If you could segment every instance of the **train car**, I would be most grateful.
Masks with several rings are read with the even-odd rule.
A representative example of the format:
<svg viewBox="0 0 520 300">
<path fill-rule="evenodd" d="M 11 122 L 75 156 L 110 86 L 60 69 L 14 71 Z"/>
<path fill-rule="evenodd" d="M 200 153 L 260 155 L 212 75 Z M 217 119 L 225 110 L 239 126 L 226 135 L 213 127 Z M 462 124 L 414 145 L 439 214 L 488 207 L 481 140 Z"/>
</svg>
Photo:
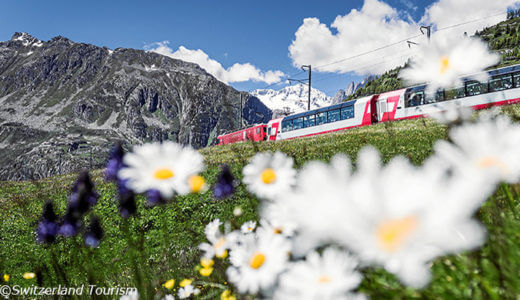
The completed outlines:
<svg viewBox="0 0 520 300">
<path fill-rule="evenodd" d="M 350 101 L 289 116 L 269 122 L 269 126 L 273 128 L 277 126 L 278 130 L 271 130 L 269 140 L 278 140 L 291 139 L 316 135 L 343 130 L 356 127 L 369 125 L 373 123 L 375 116 L 372 112 L 374 108 L 372 104 L 378 96 L 374 95 Z"/>
<path fill-rule="evenodd" d="M 267 133 L 268 136 L 267 140 L 272 141 L 277 140 L 278 135 L 281 131 L 281 127 L 280 124 L 283 118 L 277 118 L 279 119 L 274 119 L 268 122 Z"/>
<path fill-rule="evenodd" d="M 239 142 L 249 141 L 253 141 L 257 142 L 266 140 L 267 136 L 267 124 L 260 124 L 249 128 L 244 129 L 231 133 L 222 135 L 217 137 L 218 141 L 218 145 L 222 145 L 234 143 Z"/>
<path fill-rule="evenodd" d="M 378 122 L 382 122 L 414 118 L 426 116 L 430 114 L 453 109 L 454 106 L 461 106 L 470 107 L 476 110 L 490 107 L 500 105 L 512 104 L 520 102 L 520 65 L 491 70 L 487 72 L 490 77 L 489 81 L 481 83 L 477 81 L 467 78 L 463 79 L 463 86 L 448 90 L 439 90 L 433 95 L 426 95 L 425 91 L 426 85 L 417 86 L 386 93 L 379 95 L 376 104 Z"/>
<path fill-rule="evenodd" d="M 490 78 L 487 82 L 481 83 L 472 79 L 478 76 L 469 76 L 463 79 L 463 86 L 448 90 L 439 90 L 431 96 L 426 94 L 427 85 L 421 85 L 362 98 L 269 121 L 267 125 L 258 125 L 254 127 L 256 134 L 247 129 L 219 137 L 219 145 L 248 140 L 249 135 L 253 141 L 267 140 L 275 141 L 316 135 L 384 122 L 422 117 L 451 109 L 455 106 L 468 107 L 475 109 L 483 109 L 492 106 L 520 103 L 520 64 L 487 72 Z M 261 130 L 255 128 L 262 126 Z"/>
</svg>

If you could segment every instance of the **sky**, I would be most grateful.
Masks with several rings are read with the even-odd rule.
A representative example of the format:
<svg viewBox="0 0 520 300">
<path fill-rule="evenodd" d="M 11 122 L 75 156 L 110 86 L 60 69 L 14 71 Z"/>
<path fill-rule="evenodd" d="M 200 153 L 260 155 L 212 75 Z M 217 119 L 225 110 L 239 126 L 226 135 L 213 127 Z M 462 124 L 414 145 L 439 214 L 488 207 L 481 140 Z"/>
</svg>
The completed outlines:
<svg viewBox="0 0 520 300">
<path fill-rule="evenodd" d="M 389 0 L 330 0 L 326 1 L 304 0 L 295 1 L 201 0 L 97 1 L 81 1 L 1 0 L 0 5 L 0 40 L 9 40 L 15 32 L 26 32 L 43 41 L 59 35 L 77 42 L 89 43 L 114 49 L 120 47 L 142 49 L 197 63 L 220 80 L 240 90 L 249 91 L 260 88 L 280 89 L 287 84 L 287 79 L 305 79 L 308 75 L 300 70 L 301 65 L 313 65 L 312 86 L 332 96 L 353 81 L 357 82 L 371 74 L 379 74 L 405 62 L 413 53 L 414 49 L 407 46 L 406 39 L 419 43 L 426 39 L 419 30 L 420 25 L 432 25 L 435 34 L 462 35 L 465 31 L 470 33 L 504 19 L 507 9 L 519 4 L 517 0 L 439 0 L 435 1 Z"/>
</svg>

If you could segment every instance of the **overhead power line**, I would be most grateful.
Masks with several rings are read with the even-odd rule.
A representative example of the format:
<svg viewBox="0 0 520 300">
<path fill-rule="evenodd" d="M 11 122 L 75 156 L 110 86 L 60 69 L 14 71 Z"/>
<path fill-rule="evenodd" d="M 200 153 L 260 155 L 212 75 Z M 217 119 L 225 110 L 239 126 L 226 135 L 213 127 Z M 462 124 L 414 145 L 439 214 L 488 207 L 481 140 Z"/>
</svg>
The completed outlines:
<svg viewBox="0 0 520 300">
<path fill-rule="evenodd" d="M 316 66 L 315 69 L 316 69 L 336 64 L 359 57 L 376 52 L 380 50 L 388 48 L 405 42 L 411 39 L 416 38 L 423 35 L 422 33 L 415 35 L 409 37 L 380 47 L 375 49 L 352 56 L 342 59 L 329 63 L 321 65 Z M 452 25 L 437 29 L 436 31 L 440 31 L 453 28 L 472 23 L 480 21 L 486 19 L 498 16 L 506 13 L 502 12 L 481 18 L 468 21 Z"/>
<path fill-rule="evenodd" d="M 348 57 L 335 61 L 329 63 L 316 66 L 315 69 L 321 68 L 336 64 L 357 58 L 376 52 L 408 41 L 408 40 L 416 38 L 421 36 L 424 34 L 420 34 L 414 35 L 391 43 L 371 50 Z M 444 27 L 435 29 L 437 31 L 441 31 L 450 29 L 465 25 L 483 20 L 501 15 L 508 12 L 501 11 L 485 17 L 484 17 Z M 299 75 L 305 73 L 305 71 L 301 71 L 294 74 L 284 76 L 282 80 L 286 80 Z M 260 89 L 266 89 L 273 86 L 280 84 L 280 82 L 270 84 Z M 321 78 L 316 81 L 322 80 Z M 253 89 L 249 90 L 250 93 Z"/>
</svg>

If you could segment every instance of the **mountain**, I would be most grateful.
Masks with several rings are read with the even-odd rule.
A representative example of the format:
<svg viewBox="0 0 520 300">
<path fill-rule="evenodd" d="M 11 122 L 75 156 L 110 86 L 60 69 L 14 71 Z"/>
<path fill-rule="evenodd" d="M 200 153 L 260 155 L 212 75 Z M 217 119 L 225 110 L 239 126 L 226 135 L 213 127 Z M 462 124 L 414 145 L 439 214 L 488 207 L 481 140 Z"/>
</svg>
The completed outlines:
<svg viewBox="0 0 520 300">
<path fill-rule="evenodd" d="M 271 117 L 271 111 L 257 99 L 246 93 L 239 92 L 219 81 L 195 64 L 140 50 L 119 48 L 114 50 L 83 43 L 77 43 L 60 36 L 47 41 L 42 41 L 25 33 L 15 33 L 10 41 L 0 42 L 0 180 L 10 180 L 40 178 L 55 174 L 102 166 L 113 143 L 119 141 L 129 144 L 139 144 L 144 142 L 170 140 L 198 148 L 214 143 L 218 134 L 240 128 L 240 106 L 244 108 L 244 124 L 267 122 Z"/>
<path fill-rule="evenodd" d="M 344 92 L 347 96 L 352 95 L 356 90 L 356 86 L 355 82 L 351 82 L 347 87 Z"/>
<path fill-rule="evenodd" d="M 368 82 L 372 81 L 377 77 L 373 75 L 371 75 L 366 77 L 359 83 L 352 82 L 347 86 L 345 90 L 341 89 L 336 93 L 331 102 L 331 104 L 337 104 L 345 101 L 358 90 L 363 88 Z"/>
<path fill-rule="evenodd" d="M 343 90 L 342 89 L 338 90 L 338 91 L 333 98 L 331 102 L 331 104 L 338 104 L 342 102 L 347 98 L 349 94 L 348 93 L 348 88 L 347 86 L 347 91 Z"/>
<path fill-rule="evenodd" d="M 280 90 L 264 89 L 260 89 L 254 90 L 251 94 L 261 100 L 268 108 L 272 110 L 275 117 L 278 115 L 297 113 L 306 111 L 308 107 L 308 86 L 304 84 L 298 84 L 296 85 L 288 86 Z M 313 109 L 331 105 L 332 99 L 324 93 L 312 87 L 311 92 L 311 109 Z"/>
</svg>

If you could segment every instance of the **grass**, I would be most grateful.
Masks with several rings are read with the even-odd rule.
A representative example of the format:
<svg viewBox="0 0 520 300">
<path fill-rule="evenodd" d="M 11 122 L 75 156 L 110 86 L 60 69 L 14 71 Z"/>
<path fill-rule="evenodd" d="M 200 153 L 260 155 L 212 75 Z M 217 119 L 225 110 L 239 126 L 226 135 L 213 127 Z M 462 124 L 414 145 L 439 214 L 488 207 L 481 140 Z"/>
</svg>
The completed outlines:
<svg viewBox="0 0 520 300">
<path fill-rule="evenodd" d="M 168 292 L 160 285 L 170 278 L 180 280 L 185 277 L 200 278 L 195 268 L 200 256 L 196 246 L 205 240 L 203 233 L 205 225 L 213 219 L 229 220 L 238 225 L 250 219 L 257 219 L 257 200 L 248 194 L 242 184 L 232 197 L 225 200 L 215 200 L 210 193 L 180 197 L 165 206 L 145 209 L 143 197 L 138 199 L 138 216 L 126 222 L 118 215 L 115 186 L 102 180 L 102 171 L 98 170 L 92 173 L 101 199 L 92 212 L 100 217 L 105 231 L 105 237 L 98 249 L 92 250 L 80 246 L 81 238 L 63 240 L 49 247 L 36 244 L 34 231 L 46 199 L 54 200 L 60 215 L 64 213 L 69 192 L 76 175 L 70 174 L 33 182 L 0 182 L 0 272 L 12 275 L 9 284 L 53 286 L 67 284 L 71 286 L 92 283 L 102 286 L 136 286 L 134 274 L 140 273 L 140 282 L 162 294 Z M 433 282 L 424 290 L 414 290 L 402 286 L 395 277 L 380 269 L 367 269 L 360 291 L 375 299 L 520 299 L 520 222 L 515 216 L 520 201 L 517 186 L 503 186 L 482 207 L 476 216 L 487 226 L 489 238 L 485 246 L 476 251 L 438 258 L 432 265 Z M 235 177 L 241 179 L 241 170 L 257 151 L 281 151 L 293 157 L 298 168 L 310 160 L 327 161 L 337 153 L 345 153 L 355 160 L 358 152 L 364 145 L 372 145 L 380 151 L 385 162 L 397 155 L 409 157 L 415 164 L 419 164 L 432 154 L 435 141 L 446 138 L 447 128 L 428 119 L 418 119 L 376 125 L 337 133 L 290 141 L 238 144 L 201 149 L 207 167 L 203 175 L 211 186 L 215 181 L 221 164 L 229 164 Z M 20 276 L 25 272 L 40 273 L 39 279 L 25 280 Z M 208 280 L 221 283 L 226 281 L 215 272 Z M 239 217 L 233 217 L 233 209 L 238 206 L 245 212 Z M 506 109 L 508 114 L 518 115 L 518 105 Z M 209 290 L 202 293 L 210 298 L 218 292 Z M 514 203 L 509 202 L 505 191 L 513 195 Z M 224 269 L 223 265 L 217 263 L 216 269 Z M 138 251 L 133 251 L 129 244 L 133 244 Z"/>
</svg>

